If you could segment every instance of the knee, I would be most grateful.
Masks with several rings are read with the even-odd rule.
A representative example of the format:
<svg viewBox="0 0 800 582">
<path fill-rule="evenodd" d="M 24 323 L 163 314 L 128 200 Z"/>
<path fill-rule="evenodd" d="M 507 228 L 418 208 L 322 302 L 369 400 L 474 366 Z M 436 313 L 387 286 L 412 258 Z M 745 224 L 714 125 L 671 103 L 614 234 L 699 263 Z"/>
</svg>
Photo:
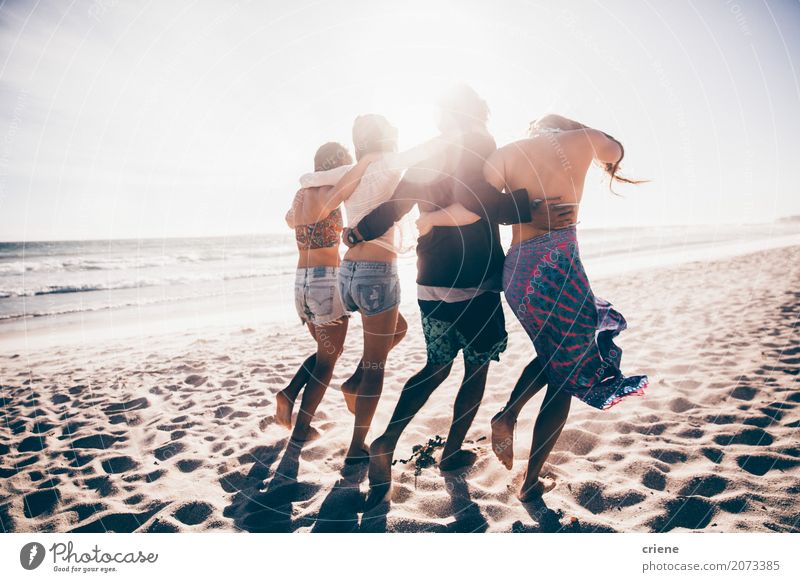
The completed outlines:
<svg viewBox="0 0 800 582">
<path fill-rule="evenodd" d="M 534 357 L 534 359 L 526 366 L 525 371 L 528 372 L 534 372 L 540 369 L 541 369 L 541 364 L 538 357 Z"/>
<path fill-rule="evenodd" d="M 419 391 L 427 391 L 432 390 L 439 386 L 448 376 L 450 371 L 451 365 L 442 366 L 426 364 L 426 366 L 411 379 L 406 385 L 404 390 Z"/>
<path fill-rule="evenodd" d="M 317 358 L 313 368 L 313 376 L 317 378 L 324 377 L 332 374 L 335 364 L 335 359 L 323 358 Z"/>
<path fill-rule="evenodd" d="M 403 340 L 406 335 L 407 331 L 407 325 L 400 327 L 398 323 L 394 336 L 393 341 L 395 345 L 399 343 Z"/>
<path fill-rule="evenodd" d="M 572 397 L 569 393 L 561 389 L 546 393 L 543 403 L 543 407 L 547 407 L 550 411 L 561 411 L 565 413 L 569 411 Z"/>
<path fill-rule="evenodd" d="M 406 335 L 408 329 L 408 325 L 406 320 L 401 317 L 398 320 L 394 336 L 394 343 L 396 344 L 400 342 Z"/>
<path fill-rule="evenodd" d="M 379 393 L 382 387 L 384 375 L 384 366 L 374 362 L 373 365 L 364 365 L 362 377 L 359 392 L 361 393 L 370 394 Z"/>
</svg>

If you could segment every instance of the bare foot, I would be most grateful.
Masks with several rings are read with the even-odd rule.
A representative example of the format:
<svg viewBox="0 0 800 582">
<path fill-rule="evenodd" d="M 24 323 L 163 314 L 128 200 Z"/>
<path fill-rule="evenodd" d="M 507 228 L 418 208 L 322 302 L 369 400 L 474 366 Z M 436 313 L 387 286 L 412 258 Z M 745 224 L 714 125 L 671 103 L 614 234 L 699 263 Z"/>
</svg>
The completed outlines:
<svg viewBox="0 0 800 582">
<path fill-rule="evenodd" d="M 524 482 L 519 494 L 518 497 L 522 502 L 528 502 L 540 497 L 545 493 L 550 491 L 555 488 L 556 484 L 555 479 L 548 477 L 539 478 L 535 483 L 531 484 L 526 481 Z"/>
<path fill-rule="evenodd" d="M 365 447 L 358 447 L 354 449 L 352 447 L 348 452 L 344 461 L 345 465 L 352 465 L 364 463 L 368 463 L 370 460 L 370 455 L 369 450 Z"/>
<path fill-rule="evenodd" d="M 492 432 L 492 448 L 496 456 L 507 469 L 511 470 L 513 466 L 513 458 L 514 431 L 516 423 L 516 419 L 509 414 L 504 409 L 492 418 L 491 422 Z"/>
<path fill-rule="evenodd" d="M 454 453 L 448 454 L 443 453 L 442 459 L 439 464 L 440 469 L 443 471 L 450 471 L 469 466 L 473 464 L 477 459 L 477 455 L 471 451 L 459 450 Z"/>
<path fill-rule="evenodd" d="M 288 428 L 292 426 L 291 421 L 294 401 L 285 394 L 285 390 L 278 392 L 276 399 L 276 419 L 278 423 Z"/>
<path fill-rule="evenodd" d="M 360 361 L 356 370 L 351 377 L 342 384 L 341 388 L 348 410 L 351 414 L 355 414 L 357 395 L 357 389 L 361 379 L 362 373 L 362 368 Z"/>
<path fill-rule="evenodd" d="M 392 491 L 391 472 L 393 451 L 388 440 L 383 437 L 380 437 L 370 444 L 370 460 L 368 476 L 370 488 L 365 505 L 364 511 L 367 512 L 381 504 L 390 500 Z"/>
<path fill-rule="evenodd" d="M 303 430 L 299 425 L 296 425 L 291 437 L 291 441 L 298 443 L 303 443 L 310 442 L 317 439 L 321 436 L 318 430 L 310 426 Z"/>
</svg>

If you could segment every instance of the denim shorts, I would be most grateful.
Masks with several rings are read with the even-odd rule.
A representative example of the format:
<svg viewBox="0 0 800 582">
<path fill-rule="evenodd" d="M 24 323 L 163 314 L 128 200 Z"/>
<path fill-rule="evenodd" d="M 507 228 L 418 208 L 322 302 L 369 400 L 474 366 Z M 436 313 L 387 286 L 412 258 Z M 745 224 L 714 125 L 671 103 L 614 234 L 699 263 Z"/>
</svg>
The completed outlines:
<svg viewBox="0 0 800 582">
<path fill-rule="evenodd" d="M 400 302 L 400 287 L 396 263 L 344 260 L 339 269 L 339 289 L 345 309 L 350 312 L 358 311 L 365 316 L 372 316 L 389 310 L 398 306 Z"/>
<path fill-rule="evenodd" d="M 310 267 L 297 269 L 295 283 L 295 306 L 302 323 L 310 323 L 314 325 L 325 325 L 341 319 L 345 314 L 344 308 L 338 288 L 338 267 Z"/>
</svg>

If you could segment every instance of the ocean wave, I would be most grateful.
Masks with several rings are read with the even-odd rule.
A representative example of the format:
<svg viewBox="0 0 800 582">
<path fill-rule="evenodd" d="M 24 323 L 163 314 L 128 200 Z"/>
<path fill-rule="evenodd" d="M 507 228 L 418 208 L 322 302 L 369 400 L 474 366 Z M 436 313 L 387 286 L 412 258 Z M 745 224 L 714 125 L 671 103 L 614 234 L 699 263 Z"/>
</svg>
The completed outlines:
<svg viewBox="0 0 800 582">
<path fill-rule="evenodd" d="M 139 298 L 132 300 L 106 304 L 94 305 L 70 305 L 58 307 L 42 311 L 33 311 L 0 315 L 0 321 L 10 321 L 22 319 L 66 315 L 80 313 L 87 313 L 131 307 L 144 307 L 154 305 L 212 298 L 224 295 L 232 295 L 262 291 L 266 291 L 268 287 L 252 288 L 243 289 L 233 292 L 229 290 L 205 294 L 200 296 L 193 294 L 168 297 L 158 297 L 146 299 Z"/>
<path fill-rule="evenodd" d="M 251 259 L 275 259 L 297 251 L 292 247 L 284 246 L 274 248 L 251 250 L 246 249 L 187 252 L 172 254 L 125 257 L 103 257 L 95 256 L 71 258 L 52 258 L 20 259 L 0 262 L 0 275 L 19 275 L 27 273 L 99 271 L 112 270 L 131 270 L 166 267 L 172 265 L 205 263 L 217 261 L 222 262 Z"/>
<path fill-rule="evenodd" d="M 280 276 L 285 276 L 295 273 L 294 269 L 282 269 L 284 270 L 258 271 L 252 270 L 223 275 L 207 274 L 166 278 L 147 278 L 127 279 L 109 282 L 104 282 L 60 285 L 44 285 L 32 288 L 15 287 L 0 289 L 0 298 L 30 297 L 104 291 L 110 291 L 164 286 L 169 287 L 203 283 L 220 282 Z"/>
</svg>

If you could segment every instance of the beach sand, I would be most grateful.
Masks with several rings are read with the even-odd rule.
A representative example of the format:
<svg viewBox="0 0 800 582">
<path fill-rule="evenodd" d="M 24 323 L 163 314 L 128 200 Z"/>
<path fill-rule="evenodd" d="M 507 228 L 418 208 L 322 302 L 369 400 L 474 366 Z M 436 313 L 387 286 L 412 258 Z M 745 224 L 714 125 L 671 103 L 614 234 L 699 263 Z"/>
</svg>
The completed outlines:
<svg viewBox="0 0 800 582">
<path fill-rule="evenodd" d="M 323 435 L 299 451 L 287 447 L 288 431 L 273 421 L 275 396 L 313 347 L 301 326 L 287 330 L 252 328 L 137 338 L 131 341 L 12 353 L 0 356 L 2 405 L 0 428 L 0 523 L 4 531 L 35 532 L 309 531 L 644 532 L 688 529 L 709 532 L 800 531 L 800 396 L 797 383 L 800 366 L 800 246 L 714 261 L 645 270 L 592 282 L 596 294 L 608 299 L 626 316 L 630 328 L 620 336 L 624 371 L 651 376 L 645 397 L 631 397 L 604 413 L 573 400 L 571 415 L 544 472 L 556 478 L 556 487 L 537 502 L 522 504 L 517 499 L 541 393 L 525 409 L 517 427 L 514 469 L 508 472 L 493 455 L 489 442 L 490 419 L 505 401 L 519 373 L 535 354 L 529 340 L 508 310 L 509 349 L 491 369 L 485 399 L 467 439 L 479 457 L 474 467 L 447 475 L 434 466 L 415 476 L 413 465 L 396 464 L 394 502 L 365 515 L 358 513 L 366 489 L 365 468 L 342 470 L 353 421 L 337 388 L 355 367 L 361 347 L 361 325 L 355 317 L 347 347 L 314 423 Z M 390 356 L 383 395 L 371 436 L 384 429 L 404 382 L 425 363 L 425 351 L 417 312 L 405 311 L 411 325 L 407 337 Z M 412 446 L 446 433 L 463 367 L 459 363 L 400 440 L 397 457 L 408 458 Z"/>
</svg>

